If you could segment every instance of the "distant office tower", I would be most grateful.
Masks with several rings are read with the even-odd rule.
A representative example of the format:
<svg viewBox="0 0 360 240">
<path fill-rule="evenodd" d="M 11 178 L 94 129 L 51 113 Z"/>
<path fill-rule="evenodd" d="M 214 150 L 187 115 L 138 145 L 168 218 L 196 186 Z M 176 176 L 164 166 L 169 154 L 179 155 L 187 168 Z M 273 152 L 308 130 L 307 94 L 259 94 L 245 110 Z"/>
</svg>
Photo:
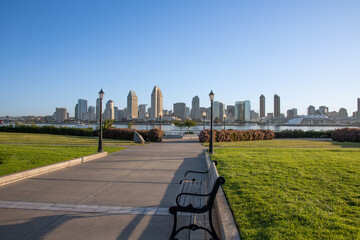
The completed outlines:
<svg viewBox="0 0 360 240">
<path fill-rule="evenodd" d="M 223 119 L 223 116 L 225 112 L 225 104 L 222 102 L 218 101 L 214 101 L 213 105 L 214 109 L 213 115 L 214 121 L 217 118 L 221 120 Z"/>
<path fill-rule="evenodd" d="M 151 110 L 150 115 L 151 119 L 156 119 L 158 118 L 160 113 L 163 114 L 163 96 L 161 91 L 159 87 L 156 86 L 155 85 L 151 95 Z"/>
<path fill-rule="evenodd" d="M 348 117 L 348 113 L 346 109 L 344 108 L 340 108 L 339 111 L 339 116 L 342 117 Z"/>
<path fill-rule="evenodd" d="M 235 105 L 227 105 L 226 112 L 227 118 L 226 116 L 227 121 L 231 121 L 230 122 L 234 121 L 235 115 Z"/>
<path fill-rule="evenodd" d="M 191 118 L 192 119 L 194 120 L 201 119 L 200 112 L 200 101 L 198 96 L 194 96 L 196 97 L 193 97 L 192 101 Z"/>
<path fill-rule="evenodd" d="M 260 97 L 260 116 L 261 118 L 265 117 L 265 97 L 266 96 L 262 95 Z"/>
<path fill-rule="evenodd" d="M 186 119 L 186 104 L 181 102 L 179 103 L 174 103 L 173 106 L 173 114 L 178 117 L 182 119 Z"/>
<path fill-rule="evenodd" d="M 186 119 L 189 119 L 190 117 L 190 108 L 188 107 L 186 107 Z"/>
<path fill-rule="evenodd" d="M 244 116 L 245 109 L 245 105 L 244 101 L 237 101 L 235 104 L 235 121 L 242 123 L 246 122 L 245 121 L 245 114 Z"/>
<path fill-rule="evenodd" d="M 360 98 L 358 98 L 357 101 L 357 115 L 360 120 Z"/>
<path fill-rule="evenodd" d="M 115 121 L 120 121 L 119 115 L 119 111 L 118 107 L 114 106 L 114 117 Z"/>
<path fill-rule="evenodd" d="M 141 119 L 146 119 L 146 108 L 147 104 L 140 104 L 138 108 L 139 116 L 137 116 Z"/>
<path fill-rule="evenodd" d="M 115 119 L 114 106 L 114 102 L 111 100 L 109 100 L 106 104 L 106 108 L 104 112 L 104 119 L 113 119 L 111 120 Z"/>
<path fill-rule="evenodd" d="M 78 110 L 78 104 L 76 104 L 75 109 L 75 120 L 78 121 L 79 121 Z"/>
<path fill-rule="evenodd" d="M 244 101 L 244 116 L 245 122 L 247 122 L 251 120 L 251 105 L 249 100 L 245 100 L 247 101 Z"/>
<path fill-rule="evenodd" d="M 62 122 L 67 119 L 67 109 L 65 108 L 56 108 L 55 117 L 55 121 L 60 122 Z"/>
<path fill-rule="evenodd" d="M 131 119 L 137 119 L 138 117 L 138 98 L 135 92 L 131 90 L 130 89 L 127 99 L 128 118 Z"/>
<path fill-rule="evenodd" d="M 320 115 L 327 115 L 329 111 L 329 108 L 325 106 L 320 106 L 318 111 Z"/>
<path fill-rule="evenodd" d="M 310 105 L 307 110 L 309 111 L 307 111 L 309 116 L 317 114 L 316 113 L 316 111 L 314 106 Z"/>
<path fill-rule="evenodd" d="M 89 106 L 88 108 L 88 112 L 95 113 L 95 107 L 93 106 Z"/>
<path fill-rule="evenodd" d="M 99 121 L 100 119 L 100 98 L 97 98 L 96 103 L 96 121 Z"/>
<path fill-rule="evenodd" d="M 276 118 L 280 117 L 280 98 L 276 93 L 274 96 L 274 117 Z"/>
<path fill-rule="evenodd" d="M 250 111 L 250 116 L 251 120 L 255 120 L 259 118 L 259 114 L 257 113 L 253 110 Z"/>
<path fill-rule="evenodd" d="M 296 117 L 297 115 L 297 110 L 298 109 L 294 108 L 287 111 L 287 117 L 288 119 L 292 119 Z"/>
<path fill-rule="evenodd" d="M 78 102 L 78 118 L 79 120 L 83 120 L 85 115 L 87 112 L 87 100 L 81 99 L 79 99 Z"/>
</svg>

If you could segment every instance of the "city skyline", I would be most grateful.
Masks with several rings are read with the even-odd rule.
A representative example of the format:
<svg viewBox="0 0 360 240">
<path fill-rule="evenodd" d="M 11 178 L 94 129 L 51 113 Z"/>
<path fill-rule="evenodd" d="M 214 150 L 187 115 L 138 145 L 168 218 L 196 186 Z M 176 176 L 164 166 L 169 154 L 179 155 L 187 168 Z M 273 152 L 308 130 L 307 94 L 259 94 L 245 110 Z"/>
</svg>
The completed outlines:
<svg viewBox="0 0 360 240">
<path fill-rule="evenodd" d="M 345 3 L 336 1 L 275 1 L 266 3 L 230 1 L 223 2 L 211 1 L 187 1 L 177 2 L 161 1 L 154 3 L 145 1 L 129 2 L 89 3 L 85 6 L 79 2 L 67 1 L 56 2 L 40 1 L 30 3 L 21 0 L 16 2 L 8 1 L 0 2 L 0 20 L 1 36 L 0 53 L 0 82 L 2 87 L 0 116 L 47 115 L 52 113 L 56 107 L 65 107 L 73 117 L 74 113 L 73 104 L 80 99 L 87 99 L 89 105 L 95 106 L 98 91 L 103 88 L 105 92 L 104 103 L 111 99 L 120 108 L 126 107 L 125 99 L 130 88 L 137 93 L 139 104 L 151 105 L 148 91 L 155 85 L 161 87 L 164 95 L 163 109 L 171 109 L 173 103 L 184 102 L 190 107 L 193 96 L 199 96 L 202 107 L 209 107 L 208 94 L 212 88 L 215 94 L 215 101 L 220 101 L 227 105 L 233 105 L 237 101 L 249 100 L 252 104 L 252 109 L 259 113 L 258 98 L 262 94 L 269 100 L 277 93 L 281 98 L 281 112 L 285 115 L 287 110 L 297 108 L 300 115 L 307 113 L 307 106 L 312 105 L 318 107 L 326 104 L 332 112 L 346 107 L 349 115 L 357 110 L 356 100 L 360 86 L 359 76 L 360 50 L 357 45 L 360 41 L 359 18 L 360 2 L 350 0 Z M 273 101 L 266 101 L 267 113 L 273 108 Z"/>
</svg>

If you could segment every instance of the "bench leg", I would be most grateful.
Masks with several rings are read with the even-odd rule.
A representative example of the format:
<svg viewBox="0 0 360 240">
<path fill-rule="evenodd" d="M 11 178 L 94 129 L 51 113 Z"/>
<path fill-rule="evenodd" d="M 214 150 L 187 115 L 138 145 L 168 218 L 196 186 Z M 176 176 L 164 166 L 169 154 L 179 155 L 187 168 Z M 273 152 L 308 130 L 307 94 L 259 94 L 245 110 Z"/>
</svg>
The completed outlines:
<svg viewBox="0 0 360 240">
<path fill-rule="evenodd" d="M 170 240 L 174 240 L 176 239 L 175 237 L 178 232 L 176 231 L 177 223 L 177 211 L 175 210 L 171 207 L 169 210 L 170 213 L 173 214 L 174 218 L 173 229 L 172 228 L 172 233 L 170 237 Z"/>
<path fill-rule="evenodd" d="M 215 240 L 220 240 L 220 239 L 217 235 L 213 225 L 212 216 L 212 208 L 210 208 L 209 211 L 209 220 L 211 231 L 208 231 L 213 238 Z"/>
</svg>

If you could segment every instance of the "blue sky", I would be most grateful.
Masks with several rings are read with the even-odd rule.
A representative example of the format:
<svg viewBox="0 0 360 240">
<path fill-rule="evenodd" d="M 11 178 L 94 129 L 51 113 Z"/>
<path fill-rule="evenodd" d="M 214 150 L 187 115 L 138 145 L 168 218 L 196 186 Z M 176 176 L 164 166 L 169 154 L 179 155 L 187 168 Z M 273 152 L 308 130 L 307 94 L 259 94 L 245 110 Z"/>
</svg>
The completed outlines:
<svg viewBox="0 0 360 240">
<path fill-rule="evenodd" d="M 165 109 L 172 109 L 173 102 L 184 102 L 190 107 L 192 97 L 199 95 L 201 106 L 209 107 L 208 94 L 212 88 L 216 99 L 232 106 L 238 100 L 250 100 L 252 109 L 259 111 L 259 95 L 264 94 L 266 98 L 266 112 L 273 112 L 273 95 L 278 94 L 281 98 L 281 113 L 296 107 L 300 115 L 305 113 L 309 105 L 319 106 L 326 105 L 333 111 L 343 107 L 347 108 L 350 115 L 356 110 L 356 100 L 360 95 L 360 1 L 303 0 L 285 1 L 214 1 L 210 0 L 154 1 L 143 0 L 125 1 L 0 1 L 0 81 L 2 92 L 0 96 L 0 116 L 51 115 L 57 107 L 66 107 L 72 117 L 78 98 L 87 99 L 89 105 L 94 105 L 100 88 L 105 91 L 105 101 L 112 99 L 119 108 L 125 108 L 128 91 L 133 90 L 138 94 L 139 104 L 150 104 L 150 95 L 155 84 L 163 91 Z"/>
</svg>

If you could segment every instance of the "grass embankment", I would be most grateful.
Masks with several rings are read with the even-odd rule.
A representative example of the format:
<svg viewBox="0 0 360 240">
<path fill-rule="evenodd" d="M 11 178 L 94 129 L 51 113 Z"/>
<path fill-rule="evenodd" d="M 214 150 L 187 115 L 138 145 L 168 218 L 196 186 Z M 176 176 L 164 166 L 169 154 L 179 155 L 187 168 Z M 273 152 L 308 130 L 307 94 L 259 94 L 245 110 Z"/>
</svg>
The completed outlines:
<svg viewBox="0 0 360 240">
<path fill-rule="evenodd" d="M 242 239 L 360 239 L 360 143 L 339 143 L 327 141 L 275 140 L 267 141 L 236 143 L 239 148 L 234 148 L 234 144 L 221 144 L 233 148 L 216 148 L 212 159 L 218 161 L 219 174 L 225 177 L 226 182 L 223 187 L 240 231 Z"/>
<path fill-rule="evenodd" d="M 37 134 L 15 133 L 0 133 L 0 176 L 51 164 L 93 154 L 97 152 L 97 143 L 96 139 L 87 137 L 67 136 Z M 118 147 L 116 146 L 131 145 L 131 141 L 104 140 L 104 150 L 110 153 L 124 149 L 124 147 Z M 87 145 L 85 146 L 78 146 L 80 145 Z"/>
</svg>

